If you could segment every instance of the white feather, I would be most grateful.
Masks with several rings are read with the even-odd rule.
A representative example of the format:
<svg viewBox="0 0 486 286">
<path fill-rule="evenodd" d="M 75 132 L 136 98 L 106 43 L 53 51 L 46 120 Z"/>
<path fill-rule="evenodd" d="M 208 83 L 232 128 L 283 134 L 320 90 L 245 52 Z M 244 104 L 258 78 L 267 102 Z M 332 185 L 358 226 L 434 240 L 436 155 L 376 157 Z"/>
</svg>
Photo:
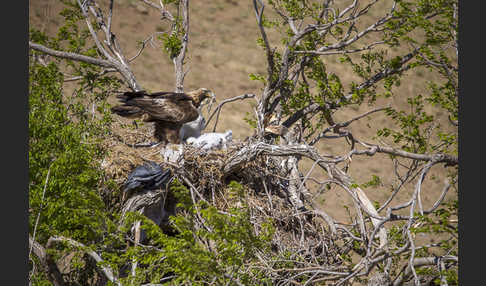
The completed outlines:
<svg viewBox="0 0 486 286">
<path fill-rule="evenodd" d="M 228 143 L 232 141 L 232 132 L 233 131 L 229 130 L 224 133 L 205 133 L 198 137 L 192 137 L 188 138 L 186 142 L 204 150 L 215 149 L 221 149 L 227 147 Z"/>
<path fill-rule="evenodd" d="M 183 152 L 183 148 L 182 145 L 178 144 L 169 144 L 164 147 L 166 148 L 161 149 L 161 153 L 165 161 L 175 163 L 181 158 Z"/>
</svg>

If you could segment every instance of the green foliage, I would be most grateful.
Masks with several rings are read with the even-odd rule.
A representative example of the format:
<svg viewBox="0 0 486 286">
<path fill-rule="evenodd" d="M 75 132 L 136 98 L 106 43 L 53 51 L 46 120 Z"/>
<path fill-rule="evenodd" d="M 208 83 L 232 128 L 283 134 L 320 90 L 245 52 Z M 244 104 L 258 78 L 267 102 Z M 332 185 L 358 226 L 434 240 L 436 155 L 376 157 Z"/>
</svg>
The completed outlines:
<svg viewBox="0 0 486 286">
<path fill-rule="evenodd" d="M 177 207 L 185 209 L 189 209 L 192 205 L 192 200 L 191 198 L 189 189 L 182 184 L 179 180 L 175 179 L 171 184 L 170 189 L 171 187 L 171 192 L 172 192 L 178 203 L 177 202 Z"/>
<path fill-rule="evenodd" d="M 318 13 L 316 13 L 322 4 L 316 3 L 311 3 L 310 1 L 290 0 L 269 0 L 268 3 L 275 9 L 284 12 L 294 19 L 303 19 L 306 17 L 318 18 Z"/>
<path fill-rule="evenodd" d="M 412 43 L 419 43 L 419 38 L 410 36 L 410 31 L 419 30 L 425 34 L 424 42 L 429 45 L 439 45 L 448 42 L 451 36 L 450 32 L 451 28 L 457 32 L 457 19 L 454 18 L 454 5 L 457 5 L 457 1 L 451 0 L 435 0 L 407 1 L 402 0 L 397 1 L 398 7 L 394 13 L 394 19 L 386 24 L 387 28 L 385 31 L 385 39 L 391 43 L 398 44 L 400 39 Z M 436 16 L 432 22 L 431 15 Z"/>
<path fill-rule="evenodd" d="M 392 242 L 396 246 L 393 248 L 397 249 L 404 246 L 405 244 L 407 239 L 406 234 L 403 233 L 402 229 L 405 224 L 406 223 L 401 222 L 394 226 L 389 229 L 387 234 L 388 236 L 388 240 Z"/>
<path fill-rule="evenodd" d="M 99 191 L 102 186 L 104 176 L 100 164 L 105 152 L 100 143 L 109 130 L 110 118 L 106 103 L 101 100 L 92 101 L 99 103 L 97 116 L 93 116 L 88 108 L 80 102 L 75 102 L 64 94 L 63 85 L 63 77 L 55 63 L 51 63 L 47 66 L 31 63 L 29 74 L 29 207 L 33 210 L 29 219 L 29 233 L 33 235 L 36 218 L 40 213 L 40 219 L 36 229 L 35 240 L 44 245 L 51 235 L 60 235 L 71 238 L 88 245 L 109 244 L 105 239 L 107 233 L 116 233 L 116 227 L 111 220 L 113 217 L 104 202 Z M 87 281 L 92 278 L 95 265 L 85 263 L 84 258 L 81 264 L 73 262 L 70 275 L 65 278 L 78 282 Z M 32 278 L 34 285 L 44 285 L 46 277 L 39 271 Z M 64 246 L 51 253 L 58 258 L 60 253 L 68 251 L 69 247 Z M 77 94 L 89 97 L 83 90 L 79 89 Z"/>
<path fill-rule="evenodd" d="M 164 50 L 169 56 L 171 60 L 177 57 L 181 51 L 183 46 L 182 40 L 184 36 L 185 32 L 182 22 L 182 18 L 178 15 L 177 15 L 173 24 L 172 25 L 172 31 L 169 33 L 165 33 L 158 37 L 162 40 Z M 165 4 L 170 4 L 179 5 L 179 0 L 164 0 Z"/>
<path fill-rule="evenodd" d="M 35 232 L 35 240 L 44 245 L 50 236 L 61 235 L 97 248 L 104 243 L 111 246 L 117 246 L 112 239 L 106 239 L 108 233 L 116 233 L 116 226 L 112 219 L 116 219 L 102 197 L 100 191 L 103 187 L 112 190 L 118 188 L 104 178 L 104 174 L 100 164 L 106 152 L 100 143 L 110 131 L 111 115 L 106 98 L 110 91 L 120 86 L 119 80 L 113 77 L 100 74 L 101 68 L 93 65 L 54 58 L 47 66 L 31 61 L 29 67 L 29 206 L 32 211 L 29 220 L 29 231 L 32 236 L 38 214 L 40 219 Z M 56 49 L 92 56 L 96 55 L 95 49 L 87 44 L 88 32 L 79 28 L 78 23 L 82 17 L 75 1 L 62 1 L 67 6 L 59 14 L 64 17 L 63 24 L 55 37 L 49 37 L 34 28 L 30 29 L 29 37 L 31 41 Z M 93 278 L 96 266 L 84 257 L 78 256 L 72 260 L 69 274 L 65 276 L 66 281 L 85 284 Z M 71 95 L 64 88 L 64 77 L 60 68 L 61 64 L 64 72 L 80 77 L 79 84 Z M 55 249 L 47 250 L 56 259 L 60 259 L 63 253 L 76 250 L 66 245 L 58 245 Z M 47 280 L 44 272 L 36 271 L 32 278 L 33 285 L 45 285 Z M 37 265 L 36 270 L 42 269 Z"/>
<path fill-rule="evenodd" d="M 445 277 L 448 284 L 449 285 L 459 285 L 458 273 L 456 270 L 452 269 L 447 269 L 449 270 L 445 270 L 441 271 L 441 274 Z M 433 280 L 436 284 L 440 284 L 440 279 Z"/>
<path fill-rule="evenodd" d="M 30 180 L 29 189 L 29 197 L 30 205 L 36 214 L 40 211 L 41 197 L 49 168 L 50 176 L 46 186 L 45 200 L 37 235 L 40 241 L 44 241 L 52 234 L 63 234 L 81 241 L 91 241 L 96 239 L 103 228 L 103 213 L 104 205 L 96 189 L 102 173 L 98 166 L 103 154 L 101 149 L 97 144 L 96 138 L 91 138 L 90 133 L 99 133 L 106 128 L 103 121 L 93 122 L 84 117 L 71 118 L 68 113 L 68 108 L 64 102 L 62 86 L 63 77 L 54 63 L 46 67 L 36 65 L 30 70 L 29 87 L 29 173 Z M 33 231 L 34 217 L 30 217 L 30 226 Z"/>
<path fill-rule="evenodd" d="M 424 103 L 422 95 L 415 96 L 417 97 L 406 99 L 410 107 L 410 113 L 406 113 L 405 111 L 398 111 L 392 108 L 386 109 L 386 114 L 394 120 L 400 128 L 400 131 L 395 131 L 388 128 L 383 128 L 377 132 L 378 136 L 387 137 L 392 135 L 394 143 L 402 143 L 401 148 L 407 151 L 417 153 L 425 153 L 430 149 L 428 138 L 429 140 L 430 129 L 433 128 L 434 116 L 427 114 L 424 110 Z"/>
<path fill-rule="evenodd" d="M 441 207 L 437 209 L 430 215 L 417 215 L 417 222 L 420 222 L 417 227 L 413 227 L 410 229 L 412 233 L 421 233 L 444 234 L 450 234 L 451 239 L 444 239 L 440 241 L 441 246 L 440 247 L 447 251 L 457 245 L 458 241 L 458 228 L 453 226 L 450 220 L 458 217 L 458 202 L 459 201 L 456 200 L 446 203 Z M 450 253 L 452 255 L 457 255 L 457 250 L 451 250 Z"/>
<path fill-rule="evenodd" d="M 248 111 L 243 119 L 245 122 L 249 124 L 252 128 L 256 129 L 257 127 L 257 121 L 255 117 L 251 114 Z"/>
<path fill-rule="evenodd" d="M 458 117 L 457 70 L 451 66 L 457 56 L 448 48 L 455 44 L 454 36 L 458 34 L 457 16 L 454 11 L 457 1 L 449 0 L 426 0 L 422 1 L 397 1 L 398 7 L 394 14 L 395 18 L 386 24 L 385 35 L 385 41 L 391 45 L 409 43 L 418 48 L 419 53 L 416 58 L 416 62 L 410 65 L 414 67 L 423 66 L 441 76 L 443 80 L 429 81 L 428 86 L 431 95 L 417 96 L 408 100 L 418 103 L 419 107 L 406 116 L 403 111 L 388 113 L 397 122 L 402 130 L 397 131 L 381 130 L 378 135 L 386 137 L 393 134 L 395 143 L 406 141 L 408 150 L 419 150 L 416 152 L 423 152 L 431 150 L 438 152 L 457 154 L 457 132 L 450 132 L 437 128 L 435 135 L 437 140 L 437 144 L 426 147 L 428 139 L 421 135 L 420 126 L 434 119 L 423 114 L 423 108 L 422 97 L 429 103 L 446 111 L 447 116 L 452 120 L 456 121 Z M 423 132 L 429 132 L 428 127 L 422 128 Z"/>
<path fill-rule="evenodd" d="M 171 33 L 173 34 L 163 34 L 161 37 L 164 47 L 165 50 L 169 56 L 170 59 L 177 57 L 180 52 L 182 48 L 182 42 L 180 37 L 181 36 L 176 33 Z"/>
<path fill-rule="evenodd" d="M 250 80 L 257 81 L 259 81 L 265 84 L 266 81 L 264 77 L 261 75 L 250 73 L 249 76 Z"/>
<path fill-rule="evenodd" d="M 365 188 L 372 187 L 376 187 L 382 185 L 382 182 L 379 176 L 373 175 L 372 174 L 372 179 L 369 181 L 362 184 L 361 187 Z"/>
</svg>

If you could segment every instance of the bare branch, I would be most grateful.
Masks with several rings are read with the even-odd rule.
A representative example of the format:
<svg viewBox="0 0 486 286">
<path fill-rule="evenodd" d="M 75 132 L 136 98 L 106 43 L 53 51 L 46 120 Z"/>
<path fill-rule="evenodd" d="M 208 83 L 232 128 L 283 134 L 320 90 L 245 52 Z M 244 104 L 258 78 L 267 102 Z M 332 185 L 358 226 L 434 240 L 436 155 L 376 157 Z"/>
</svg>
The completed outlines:
<svg viewBox="0 0 486 286">
<path fill-rule="evenodd" d="M 313 204 L 313 208 L 312 212 L 313 212 L 322 217 L 327 224 L 328 224 L 332 234 L 337 234 L 337 231 L 335 223 L 333 219 L 327 213 L 322 210 L 318 208 L 316 204 Z"/>
<path fill-rule="evenodd" d="M 141 90 L 141 88 L 138 84 L 133 73 L 127 63 L 115 37 L 104 23 L 103 16 L 95 1 L 85 2 L 86 6 L 78 0 L 78 4 L 81 9 L 92 37 L 100 53 L 105 56 L 108 60 L 95 58 L 79 54 L 68 52 L 64 52 L 51 49 L 39 44 L 34 43 L 29 41 L 29 48 L 57 57 L 84 62 L 108 68 L 115 68 L 123 77 L 128 85 L 134 90 Z M 105 48 L 93 28 L 89 19 L 89 15 L 86 8 L 89 8 L 91 12 L 96 18 L 97 22 L 104 31 L 106 37 L 105 42 L 110 50 L 119 60 L 115 59 Z M 111 15 L 109 21 L 111 24 Z M 94 6 L 99 9 L 95 10 Z M 110 9 L 112 9 L 112 5 L 110 5 Z"/>
<path fill-rule="evenodd" d="M 296 54 L 306 54 L 325 55 L 346 54 L 348 54 L 360 52 L 368 50 L 370 50 L 374 47 L 381 44 L 384 44 L 384 41 L 377 41 L 361 48 L 345 50 L 329 51 L 307 50 L 309 51 L 295 51 Z"/>
<path fill-rule="evenodd" d="M 113 8 L 114 0 L 110 0 L 109 9 L 108 22 L 107 27 L 107 31 L 111 38 L 111 26 L 112 20 Z"/>
<path fill-rule="evenodd" d="M 181 10 L 182 8 L 182 27 L 184 31 L 184 34 L 182 38 L 182 45 L 181 49 L 179 53 L 173 60 L 175 68 L 176 78 L 176 87 L 175 92 L 183 92 L 183 84 L 185 76 L 185 73 L 183 69 L 183 62 L 186 54 L 188 42 L 189 30 L 189 0 L 182 0 L 178 3 Z"/>
<path fill-rule="evenodd" d="M 97 76 L 101 76 L 111 72 L 117 72 L 117 70 L 113 68 L 106 68 L 108 69 L 103 69 L 99 74 L 98 72 Z M 68 82 L 73 81 L 80 80 L 84 78 L 84 76 L 76 76 L 72 77 L 69 78 L 65 79 L 64 78 L 64 82 Z"/>
<path fill-rule="evenodd" d="M 335 124 L 327 128 L 323 131 L 310 142 L 309 145 L 315 145 L 320 139 L 324 138 L 325 134 L 330 131 L 333 130 L 339 130 L 339 128 L 346 127 L 350 125 L 353 122 L 363 118 L 373 113 L 374 113 L 385 110 L 390 107 L 384 107 L 380 108 L 377 108 L 355 117 L 347 121 L 340 123 Z"/>
<path fill-rule="evenodd" d="M 249 98 L 254 98 L 255 96 L 255 94 L 244 94 L 239 96 L 238 96 L 224 100 L 220 103 L 218 105 L 211 115 L 210 114 L 209 118 L 206 123 L 205 128 L 207 127 L 214 116 L 216 113 L 216 121 L 213 128 L 213 132 L 215 131 L 219 116 L 222 106 L 227 103 L 236 101 L 237 100 L 243 100 Z"/>
<path fill-rule="evenodd" d="M 47 253 L 44 247 L 33 239 L 29 233 L 29 241 L 30 249 L 33 251 L 34 255 L 38 257 L 41 264 L 48 278 L 53 284 L 55 286 L 61 286 L 66 285 L 61 273 L 55 262 Z"/>
<path fill-rule="evenodd" d="M 79 6 L 82 12 L 85 19 L 86 24 L 91 35 L 97 47 L 98 51 L 110 61 L 114 61 L 114 59 L 110 53 L 106 50 L 99 38 L 96 32 L 93 28 L 90 21 L 88 12 L 86 9 L 88 5 L 88 8 L 91 3 L 92 5 L 91 1 L 86 1 L 83 3 L 80 2 L 80 0 L 77 0 Z M 99 18 L 98 20 L 98 24 L 100 24 Z M 96 17 L 96 13 L 93 13 L 95 16 Z"/>
<path fill-rule="evenodd" d="M 159 10 L 160 10 L 164 7 L 159 6 L 151 1 L 147 0 L 141 0 L 141 1 L 149 6 Z"/>
<path fill-rule="evenodd" d="M 115 65 L 111 62 L 106 60 L 100 59 L 95 58 L 79 54 L 68 52 L 64 52 L 51 49 L 39 44 L 34 43 L 29 40 L 29 46 L 31 49 L 39 51 L 50 55 L 56 57 L 78 61 L 96 65 L 109 68 L 115 68 Z"/>
<path fill-rule="evenodd" d="M 439 259 L 443 261 L 447 261 L 458 262 L 458 258 L 454 256 L 444 256 L 442 257 L 425 257 L 415 258 L 413 261 L 413 266 L 416 267 L 420 267 L 430 265 L 436 265 Z M 403 281 L 411 275 L 412 269 L 411 265 L 408 265 L 403 273 L 399 276 L 396 279 L 393 283 L 394 286 L 402 285 Z"/>
<path fill-rule="evenodd" d="M 448 165 L 453 166 L 458 164 L 458 159 L 456 156 L 452 156 L 447 154 L 437 153 L 439 154 L 423 154 L 413 153 L 401 150 L 396 149 L 391 147 L 381 146 L 373 144 L 361 142 L 358 139 L 357 142 L 366 147 L 370 149 L 363 152 L 355 152 L 355 154 L 361 154 L 365 153 L 365 154 L 370 156 L 376 153 L 383 153 L 402 157 L 422 161 L 434 161 L 438 163 L 445 163 Z"/>
<path fill-rule="evenodd" d="M 332 159 L 326 159 L 322 156 L 312 147 L 303 144 L 301 145 L 273 145 L 261 142 L 257 142 L 243 147 L 228 159 L 223 170 L 225 174 L 229 174 L 241 168 L 243 164 L 253 160 L 259 155 L 266 154 L 272 156 L 305 156 L 315 161 L 319 161 L 318 165 L 325 169 L 328 167 L 325 163 L 332 163 L 336 161 Z"/>
<path fill-rule="evenodd" d="M 49 239 L 47 245 L 48 248 L 52 247 L 52 246 L 54 242 L 64 242 L 81 249 L 94 259 L 98 264 L 103 263 L 104 261 L 95 251 L 91 250 L 83 244 L 74 240 L 73 239 L 61 236 L 54 236 L 50 238 Z M 100 267 L 102 271 L 109 280 L 117 285 L 121 286 L 122 285 L 116 277 L 114 276 L 113 271 L 110 266 L 104 265 L 100 265 Z"/>
<path fill-rule="evenodd" d="M 299 110 L 290 116 L 287 120 L 282 123 L 282 125 L 288 128 L 296 122 L 305 115 L 313 112 L 318 110 L 318 109 L 322 107 L 320 105 L 316 103 L 313 103 Z"/>
<path fill-rule="evenodd" d="M 160 6 L 159 6 L 151 1 L 147 0 L 140 0 L 149 6 L 156 9 L 160 11 L 161 15 L 161 19 L 167 19 L 172 22 L 176 20 L 175 19 L 169 11 L 165 8 L 165 7 L 161 0 L 160 2 Z"/>
<path fill-rule="evenodd" d="M 253 4 L 257 21 L 258 26 L 265 46 L 265 49 L 267 61 L 267 79 L 268 85 L 272 86 L 273 85 L 272 81 L 272 77 L 274 68 L 274 64 L 273 55 L 268 39 L 267 35 L 263 26 L 263 14 L 265 6 L 264 5 L 263 1 L 260 0 L 253 0 Z M 260 5 L 260 8 L 258 8 L 258 4 Z"/>
<path fill-rule="evenodd" d="M 99 51 L 111 62 L 113 67 L 117 69 L 131 88 L 136 91 L 141 90 L 141 88 L 138 84 L 134 75 L 129 66 L 114 34 L 110 32 L 110 28 L 105 23 L 103 14 L 97 3 L 94 0 L 82 3 L 78 0 L 78 4 L 85 18 L 86 24 Z M 102 43 L 99 39 L 91 24 L 88 11 L 87 8 L 95 18 L 98 25 L 105 32 L 105 38 L 104 42 L 107 46 L 110 52 L 105 49 Z M 112 5 L 110 5 L 110 9 L 112 9 Z M 110 17 L 109 21 L 111 21 Z"/>
<path fill-rule="evenodd" d="M 426 214 L 433 212 L 440 204 L 442 202 L 451 186 L 451 183 L 446 181 L 446 184 L 440 196 L 434 204 L 430 209 L 424 211 L 423 213 Z"/>
<path fill-rule="evenodd" d="M 358 33 L 352 38 L 346 41 L 347 36 L 346 38 L 345 36 L 344 41 L 341 41 L 329 46 L 324 46 L 318 49 L 317 52 L 323 52 L 335 49 L 340 49 L 344 47 L 348 46 L 355 42 L 369 33 L 373 31 L 377 31 L 377 27 L 381 26 L 386 23 L 386 22 L 392 18 L 392 13 L 394 9 L 395 6 L 393 6 L 392 11 L 380 19 L 376 22 L 372 24 L 362 31 Z M 338 16 L 342 18 L 342 15 Z"/>
<path fill-rule="evenodd" d="M 49 166 L 44 185 L 43 190 L 42 196 L 41 198 L 41 202 L 35 224 L 33 233 L 33 237 L 32 240 L 35 241 L 37 227 L 39 222 L 40 216 L 43 208 L 44 198 L 47 186 L 49 180 L 50 172 L 53 162 L 49 165 Z M 32 247 L 35 245 L 33 244 L 31 244 L 31 247 L 29 251 L 29 259 L 32 251 Z"/>
<path fill-rule="evenodd" d="M 369 199 L 361 188 L 355 186 L 352 182 L 350 177 L 338 168 L 333 165 L 329 166 L 330 170 L 330 174 L 332 178 L 338 180 L 338 184 L 346 190 L 351 196 L 355 202 L 359 202 L 364 211 L 370 216 L 373 226 L 378 229 L 378 233 L 380 240 L 380 248 L 385 247 L 388 241 L 387 236 L 386 230 L 382 227 L 383 223 L 380 222 L 387 219 L 386 218 L 380 217 L 373 204 Z M 373 240 L 373 237 L 370 237 L 370 240 Z"/>
</svg>

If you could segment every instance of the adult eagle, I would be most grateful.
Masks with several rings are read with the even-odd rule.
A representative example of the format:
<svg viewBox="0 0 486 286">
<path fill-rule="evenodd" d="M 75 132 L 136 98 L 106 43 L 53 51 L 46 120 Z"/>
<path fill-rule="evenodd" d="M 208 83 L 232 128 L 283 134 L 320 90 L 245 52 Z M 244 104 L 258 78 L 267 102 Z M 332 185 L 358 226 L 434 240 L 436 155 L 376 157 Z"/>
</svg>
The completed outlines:
<svg viewBox="0 0 486 286">
<path fill-rule="evenodd" d="M 116 97 L 124 104 L 112 107 L 111 111 L 123 117 L 132 118 L 141 117 L 144 122 L 154 122 L 155 126 L 154 136 L 162 143 L 167 143 L 180 144 L 180 130 L 183 124 L 196 120 L 199 115 L 198 108 L 205 99 L 210 98 L 214 98 L 214 93 L 204 87 L 187 93 L 165 92 L 158 92 L 150 94 L 144 91 L 130 92 L 126 92 Z"/>
</svg>

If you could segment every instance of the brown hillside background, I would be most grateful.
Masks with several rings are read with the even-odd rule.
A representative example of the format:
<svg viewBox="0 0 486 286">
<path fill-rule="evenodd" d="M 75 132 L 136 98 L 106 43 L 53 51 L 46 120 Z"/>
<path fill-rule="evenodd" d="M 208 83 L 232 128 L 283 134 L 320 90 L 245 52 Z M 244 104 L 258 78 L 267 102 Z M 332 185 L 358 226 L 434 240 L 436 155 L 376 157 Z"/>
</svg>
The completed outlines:
<svg viewBox="0 0 486 286">
<path fill-rule="evenodd" d="M 265 74 L 266 63 L 263 51 L 256 43 L 259 34 L 251 1 L 235 0 L 192 0 L 190 4 L 190 23 L 189 44 L 185 67 L 188 71 L 183 87 L 187 91 L 201 87 L 209 88 L 215 93 L 218 101 L 247 93 L 260 94 L 262 85 L 249 79 L 249 73 Z M 142 41 L 155 32 L 161 32 L 167 30 L 167 23 L 161 21 L 157 11 L 136 0 L 115 1 L 113 16 L 112 31 L 117 37 L 128 59 L 134 56 L 139 49 L 138 42 Z M 154 40 L 155 46 L 148 45 L 144 51 L 131 65 L 137 80 L 144 89 L 151 91 L 174 90 L 175 83 L 173 65 L 164 51 L 160 41 Z M 348 173 L 360 184 L 371 180 L 373 174 L 379 176 L 383 182 L 382 186 L 364 189 L 366 193 L 372 201 L 384 202 L 391 193 L 390 185 L 394 176 L 391 161 L 384 155 L 377 154 L 373 157 L 354 157 Z M 401 109 L 407 110 L 406 98 L 420 94 L 427 94 L 425 87 L 426 80 L 433 80 L 432 75 L 424 70 L 413 70 L 396 91 L 394 97 L 389 99 L 379 99 L 375 107 L 364 104 L 360 107 L 349 108 L 339 111 L 335 116 L 335 121 L 344 121 L 374 108 L 390 104 Z M 231 128 L 234 140 L 242 140 L 254 132 L 244 119 L 247 113 L 253 116 L 254 99 L 226 104 L 222 110 L 216 131 L 222 132 Z M 64 5 L 57 0 L 29 0 L 29 25 L 46 32 L 51 35 L 56 32 L 63 18 L 57 15 Z M 320 194 L 318 200 L 330 215 L 341 221 L 347 220 L 347 212 L 343 205 L 347 205 L 353 210 L 350 198 L 343 190 L 334 187 Z M 356 137 L 368 142 L 379 142 L 373 138 L 378 128 L 391 127 L 390 120 L 379 112 L 352 124 L 349 128 Z M 441 165 L 433 168 L 423 186 L 422 197 L 424 208 L 429 208 L 437 199 L 443 187 L 444 170 Z M 359 80 L 351 71 L 338 62 L 338 57 L 326 57 L 327 71 L 339 74 L 346 88 L 352 80 Z M 323 153 L 337 155 L 341 155 L 350 148 L 344 139 L 322 140 L 317 147 Z M 386 9 L 390 1 L 381 1 L 364 21 L 369 24 L 381 9 Z M 401 191 L 392 205 L 408 200 L 414 186 L 408 185 L 406 190 Z M 310 177 L 322 182 L 326 177 L 319 168 L 315 168 Z M 301 164 L 304 175 L 312 166 L 312 162 L 302 159 Z M 268 30 L 272 45 L 278 45 L 278 33 Z M 440 119 L 436 122 L 448 125 L 440 113 L 435 113 Z M 214 123 L 214 119 L 205 131 L 210 133 Z M 315 185 L 309 180 L 309 187 L 315 190 Z M 97 1 L 105 7 L 108 1 Z M 270 16 L 271 9 L 267 6 L 266 13 Z M 455 196 L 454 191 L 450 191 L 448 196 Z M 115 103 L 113 95 L 109 102 Z M 390 50 L 391 55 L 399 50 Z M 67 85 L 66 92 L 70 91 Z"/>
</svg>

